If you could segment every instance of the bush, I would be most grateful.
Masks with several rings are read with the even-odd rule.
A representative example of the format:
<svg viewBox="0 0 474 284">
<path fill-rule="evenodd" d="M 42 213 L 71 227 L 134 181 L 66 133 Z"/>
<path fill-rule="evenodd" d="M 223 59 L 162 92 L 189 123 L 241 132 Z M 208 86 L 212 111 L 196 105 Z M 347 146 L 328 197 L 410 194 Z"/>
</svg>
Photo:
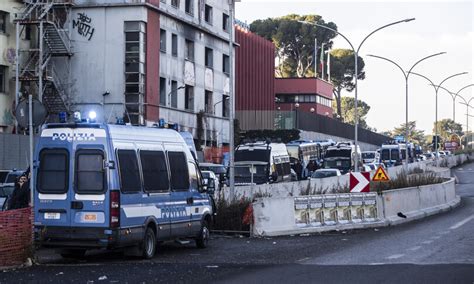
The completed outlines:
<svg viewBox="0 0 474 284">
<path fill-rule="evenodd" d="M 401 188 L 416 187 L 425 185 L 441 183 L 447 180 L 442 178 L 431 172 L 429 173 L 407 175 L 404 171 L 396 176 L 397 177 L 386 182 L 371 182 L 371 191 L 375 191 L 380 193 L 381 191 Z"/>
<path fill-rule="evenodd" d="M 235 199 L 229 202 L 221 198 L 216 204 L 217 208 L 217 213 L 214 224 L 213 229 L 218 230 L 241 231 L 250 231 L 250 224 L 243 224 L 243 219 L 245 214 L 252 202 L 250 198 L 243 197 L 239 200 Z"/>
</svg>

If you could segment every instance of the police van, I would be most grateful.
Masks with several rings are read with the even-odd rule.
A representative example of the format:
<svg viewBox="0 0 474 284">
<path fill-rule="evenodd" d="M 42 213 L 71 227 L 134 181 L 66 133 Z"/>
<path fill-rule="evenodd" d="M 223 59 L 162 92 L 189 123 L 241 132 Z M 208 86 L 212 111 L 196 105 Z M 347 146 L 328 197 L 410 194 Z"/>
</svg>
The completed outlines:
<svg viewBox="0 0 474 284">
<path fill-rule="evenodd" d="M 58 123 L 45 125 L 42 130 L 35 152 L 34 169 L 37 177 L 34 194 L 35 210 L 34 224 L 35 240 L 40 246 L 60 248 L 63 256 L 82 256 L 87 249 L 100 248 L 110 249 L 123 248 L 147 258 L 153 257 L 158 243 L 169 240 L 176 240 L 187 243 L 190 238 L 195 240 L 197 247 L 203 248 L 207 246 L 213 213 L 211 200 L 203 183 L 198 166 L 182 136 L 175 130 L 94 123 Z"/>
</svg>

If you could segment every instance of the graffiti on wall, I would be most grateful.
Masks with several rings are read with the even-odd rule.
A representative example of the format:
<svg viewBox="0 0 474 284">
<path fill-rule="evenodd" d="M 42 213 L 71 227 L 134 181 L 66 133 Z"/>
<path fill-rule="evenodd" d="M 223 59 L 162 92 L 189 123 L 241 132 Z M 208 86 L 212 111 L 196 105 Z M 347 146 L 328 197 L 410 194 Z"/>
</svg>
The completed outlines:
<svg viewBox="0 0 474 284">
<path fill-rule="evenodd" d="M 92 24 L 92 19 L 84 13 L 78 13 L 76 18 L 73 22 L 73 29 L 77 29 L 78 34 L 86 38 L 90 41 L 94 33 L 95 29 L 91 24 Z"/>
</svg>

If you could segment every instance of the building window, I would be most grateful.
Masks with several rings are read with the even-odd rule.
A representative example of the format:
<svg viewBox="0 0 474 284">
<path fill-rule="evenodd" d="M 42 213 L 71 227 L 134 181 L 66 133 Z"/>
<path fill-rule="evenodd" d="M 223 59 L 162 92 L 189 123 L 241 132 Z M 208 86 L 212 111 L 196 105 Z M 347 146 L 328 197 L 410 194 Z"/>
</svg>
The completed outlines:
<svg viewBox="0 0 474 284">
<path fill-rule="evenodd" d="M 167 101 L 166 94 L 166 78 L 160 77 L 160 105 L 165 106 L 166 106 L 166 99 Z"/>
<path fill-rule="evenodd" d="M 208 24 L 212 25 L 212 16 L 213 18 L 212 11 L 212 7 L 206 4 L 205 7 L 205 20 Z"/>
<path fill-rule="evenodd" d="M 205 51 L 205 66 L 209 68 L 213 68 L 213 50 L 211 48 L 207 48 L 206 46 Z"/>
<path fill-rule="evenodd" d="M 165 52 L 166 52 L 166 30 L 162 29 L 160 29 L 160 51 Z"/>
<path fill-rule="evenodd" d="M 194 90 L 193 86 L 187 85 L 185 87 L 185 109 L 187 110 L 194 111 Z"/>
<path fill-rule="evenodd" d="M 171 0 L 171 6 L 176 7 L 174 8 L 179 8 L 179 0 Z"/>
<path fill-rule="evenodd" d="M 230 72 L 230 67 L 229 56 L 224 54 L 223 55 L 223 65 L 222 70 L 225 74 L 229 74 Z"/>
<path fill-rule="evenodd" d="M 145 82 L 145 49 L 146 27 L 144 22 L 124 22 L 125 42 L 125 110 L 126 114 L 125 119 L 133 125 L 144 125 L 144 109 L 143 105 L 145 92 L 144 90 Z"/>
<path fill-rule="evenodd" d="M 176 108 L 177 108 L 177 94 L 178 90 L 177 81 L 172 80 L 174 81 L 171 82 L 171 107 Z"/>
<path fill-rule="evenodd" d="M 222 117 L 229 117 L 229 98 L 231 98 L 227 95 L 223 95 L 222 98 Z"/>
<path fill-rule="evenodd" d="M 193 15 L 194 14 L 193 7 L 193 0 L 185 0 L 185 12 L 190 15 Z"/>
<path fill-rule="evenodd" d="M 223 12 L 222 28 L 224 31 L 228 32 L 229 30 L 229 15 L 228 15 L 224 13 Z"/>
<path fill-rule="evenodd" d="M 186 55 L 185 59 L 190 61 L 194 61 L 194 41 L 186 39 L 185 42 L 186 48 L 185 53 L 186 51 L 185 57 Z"/>
<path fill-rule="evenodd" d="M 172 56 L 178 56 L 178 38 L 176 34 L 172 34 Z"/>
<path fill-rule="evenodd" d="M 7 18 L 8 14 L 7 12 L 1 11 L 0 12 L 0 33 L 6 33 Z"/>
<path fill-rule="evenodd" d="M 207 91 L 206 89 L 205 94 L 205 112 L 210 114 L 214 114 L 213 105 L 212 106 L 213 98 L 212 100 L 213 95 L 212 91 Z"/>
<path fill-rule="evenodd" d="M 6 78 L 7 71 L 7 67 L 5 66 L 0 65 L 0 91 L 1 93 L 5 93 L 6 91 L 6 86 L 5 86 L 7 81 Z"/>
</svg>

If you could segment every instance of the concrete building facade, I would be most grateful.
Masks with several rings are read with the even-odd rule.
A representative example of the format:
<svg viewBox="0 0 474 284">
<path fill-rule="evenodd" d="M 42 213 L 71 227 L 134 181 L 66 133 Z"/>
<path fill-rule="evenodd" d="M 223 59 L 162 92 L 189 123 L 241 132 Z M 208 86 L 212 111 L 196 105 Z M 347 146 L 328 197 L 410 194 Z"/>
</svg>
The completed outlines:
<svg viewBox="0 0 474 284">
<path fill-rule="evenodd" d="M 72 109 L 86 113 L 93 110 L 97 113 L 98 119 L 109 122 L 115 122 L 118 117 L 132 124 L 149 126 L 158 123 L 161 118 L 168 123 L 180 125 L 180 130 L 192 132 L 196 139 L 198 124 L 203 126 L 204 140 L 228 144 L 229 112 L 229 32 L 230 22 L 228 1 L 206 0 L 150 0 L 146 1 L 84 0 L 76 0 L 72 10 L 71 38 L 74 54 L 71 59 L 71 73 L 73 80 L 71 89 Z"/>
<path fill-rule="evenodd" d="M 13 114 L 15 106 L 15 71 L 16 27 L 14 21 L 15 15 L 23 6 L 22 1 L 12 0 L 2 0 L 0 3 L 0 132 L 11 132 L 14 125 L 14 118 Z M 27 49 L 30 45 L 30 38 L 31 34 L 29 32 L 23 34 L 20 38 L 19 44 L 21 49 Z"/>
</svg>

